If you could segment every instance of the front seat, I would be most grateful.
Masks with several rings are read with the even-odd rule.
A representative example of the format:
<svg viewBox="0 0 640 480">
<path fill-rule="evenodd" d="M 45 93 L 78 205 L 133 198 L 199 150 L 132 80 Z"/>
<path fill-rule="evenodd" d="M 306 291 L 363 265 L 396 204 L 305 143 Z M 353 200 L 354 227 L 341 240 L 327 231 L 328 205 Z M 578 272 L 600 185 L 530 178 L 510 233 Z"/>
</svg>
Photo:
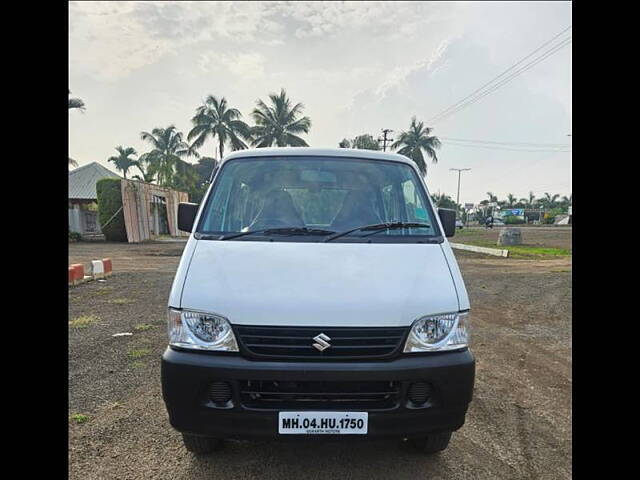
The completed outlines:
<svg viewBox="0 0 640 480">
<path fill-rule="evenodd" d="M 352 190 L 345 197 L 340 210 L 332 222 L 332 229 L 339 231 L 366 225 L 382 223 L 382 219 L 377 212 L 374 205 L 376 200 L 372 191 Z"/>
<path fill-rule="evenodd" d="M 301 214 L 295 206 L 289 193 L 283 190 L 273 190 L 266 194 L 263 206 L 259 213 L 248 228 L 250 230 L 269 228 L 288 227 L 304 227 L 305 225 Z"/>
</svg>

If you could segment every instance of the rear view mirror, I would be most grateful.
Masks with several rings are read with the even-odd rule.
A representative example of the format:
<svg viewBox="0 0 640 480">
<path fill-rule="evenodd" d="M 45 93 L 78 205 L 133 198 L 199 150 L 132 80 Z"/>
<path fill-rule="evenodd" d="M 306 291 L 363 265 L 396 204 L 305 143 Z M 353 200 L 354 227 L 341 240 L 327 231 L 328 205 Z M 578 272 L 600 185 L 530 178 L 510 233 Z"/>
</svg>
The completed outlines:
<svg viewBox="0 0 640 480">
<path fill-rule="evenodd" d="M 455 233 L 456 210 L 439 208 L 438 213 L 446 237 L 453 237 Z"/>
<path fill-rule="evenodd" d="M 185 232 L 192 232 L 193 226 L 198 209 L 199 205 L 194 203 L 183 203 L 178 204 L 178 229 Z"/>
</svg>

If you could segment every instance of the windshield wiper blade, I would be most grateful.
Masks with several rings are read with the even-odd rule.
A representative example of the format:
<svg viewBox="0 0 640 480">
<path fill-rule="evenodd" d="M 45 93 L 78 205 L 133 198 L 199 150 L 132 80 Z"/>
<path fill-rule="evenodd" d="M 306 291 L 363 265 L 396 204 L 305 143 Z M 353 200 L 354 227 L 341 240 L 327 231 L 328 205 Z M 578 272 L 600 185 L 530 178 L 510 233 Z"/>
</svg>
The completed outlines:
<svg viewBox="0 0 640 480">
<path fill-rule="evenodd" d="M 219 240 L 226 240 L 257 233 L 263 233 L 267 235 L 272 234 L 312 235 L 328 235 L 336 233 L 335 231 L 303 227 L 281 227 L 277 228 L 268 228 L 236 233 L 225 235 L 218 237 Z"/>
<path fill-rule="evenodd" d="M 429 228 L 432 226 L 426 223 L 404 222 L 391 222 L 389 223 L 384 223 L 361 226 L 331 235 L 324 240 L 324 242 L 328 242 L 346 235 L 353 232 L 361 230 L 362 231 L 374 230 L 375 233 L 389 229 L 408 228 Z"/>
</svg>

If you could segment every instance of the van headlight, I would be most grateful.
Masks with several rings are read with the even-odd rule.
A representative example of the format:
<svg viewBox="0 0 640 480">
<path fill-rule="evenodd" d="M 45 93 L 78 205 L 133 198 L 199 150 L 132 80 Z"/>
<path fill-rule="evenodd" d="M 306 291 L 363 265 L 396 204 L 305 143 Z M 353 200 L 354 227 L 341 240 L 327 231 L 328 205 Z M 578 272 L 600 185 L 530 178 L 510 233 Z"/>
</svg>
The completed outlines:
<svg viewBox="0 0 640 480">
<path fill-rule="evenodd" d="M 169 344 L 178 347 L 202 350 L 235 352 L 239 351 L 233 331 L 228 320 L 221 316 L 207 313 L 185 310 L 179 310 L 168 308 L 168 328 Z"/>
<path fill-rule="evenodd" d="M 414 321 L 412 326 L 404 348 L 404 353 L 434 351 L 443 351 L 463 348 L 468 346 L 469 338 L 469 311 L 462 312 L 429 316 L 422 317 Z"/>
</svg>

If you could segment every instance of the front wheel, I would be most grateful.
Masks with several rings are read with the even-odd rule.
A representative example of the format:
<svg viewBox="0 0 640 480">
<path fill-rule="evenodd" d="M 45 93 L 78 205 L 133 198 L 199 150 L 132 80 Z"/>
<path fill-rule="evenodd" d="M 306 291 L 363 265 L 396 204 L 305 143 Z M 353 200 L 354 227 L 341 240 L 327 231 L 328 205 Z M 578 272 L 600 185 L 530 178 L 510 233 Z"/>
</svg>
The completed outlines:
<svg viewBox="0 0 640 480">
<path fill-rule="evenodd" d="M 184 444 L 187 450 L 194 453 L 199 454 L 205 454 L 210 453 L 221 448 L 222 444 L 222 440 L 213 438 L 197 436 L 186 434 L 182 434 Z"/>
<path fill-rule="evenodd" d="M 452 436 L 452 432 L 443 432 L 429 435 L 425 437 L 414 438 L 410 438 L 409 441 L 413 448 L 420 452 L 429 454 L 438 452 L 446 449 Z"/>
</svg>

